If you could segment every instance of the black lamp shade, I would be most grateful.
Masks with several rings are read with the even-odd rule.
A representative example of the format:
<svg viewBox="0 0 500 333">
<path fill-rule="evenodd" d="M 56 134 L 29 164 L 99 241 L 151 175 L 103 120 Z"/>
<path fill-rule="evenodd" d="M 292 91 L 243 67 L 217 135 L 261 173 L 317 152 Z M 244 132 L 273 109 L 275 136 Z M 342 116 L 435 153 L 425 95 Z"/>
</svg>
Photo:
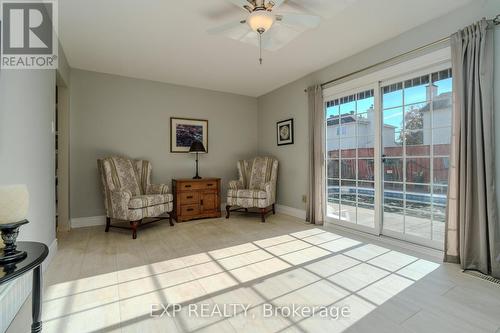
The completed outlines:
<svg viewBox="0 0 500 333">
<path fill-rule="evenodd" d="M 197 140 L 194 140 L 191 145 L 190 148 L 189 152 L 192 153 L 205 153 L 206 151 L 204 146 L 203 143 Z"/>
</svg>

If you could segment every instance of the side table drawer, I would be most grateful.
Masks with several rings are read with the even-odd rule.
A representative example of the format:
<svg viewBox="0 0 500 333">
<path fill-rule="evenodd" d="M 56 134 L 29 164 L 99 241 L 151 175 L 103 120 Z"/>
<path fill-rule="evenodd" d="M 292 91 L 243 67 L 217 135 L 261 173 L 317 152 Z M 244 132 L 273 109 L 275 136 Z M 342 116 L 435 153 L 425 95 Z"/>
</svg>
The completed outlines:
<svg viewBox="0 0 500 333">
<path fill-rule="evenodd" d="M 199 194 L 200 193 L 192 191 L 194 192 L 181 192 L 179 195 L 180 203 L 181 201 L 182 205 L 187 204 L 198 204 L 199 202 Z"/>
<path fill-rule="evenodd" d="M 196 190 L 197 188 L 197 184 L 193 182 L 181 182 L 179 185 L 179 190 L 182 191 L 189 191 Z"/>
<path fill-rule="evenodd" d="M 208 181 L 200 184 L 200 189 L 211 189 L 216 190 L 217 188 L 217 181 Z"/>
<path fill-rule="evenodd" d="M 216 190 L 217 188 L 217 181 L 207 181 L 203 182 L 182 182 L 179 187 L 180 191 L 188 191 L 199 190 L 212 189 Z"/>
<path fill-rule="evenodd" d="M 187 216 L 198 215 L 200 211 L 200 208 L 198 204 L 192 204 L 190 205 L 182 205 L 181 208 L 181 216 Z"/>
</svg>

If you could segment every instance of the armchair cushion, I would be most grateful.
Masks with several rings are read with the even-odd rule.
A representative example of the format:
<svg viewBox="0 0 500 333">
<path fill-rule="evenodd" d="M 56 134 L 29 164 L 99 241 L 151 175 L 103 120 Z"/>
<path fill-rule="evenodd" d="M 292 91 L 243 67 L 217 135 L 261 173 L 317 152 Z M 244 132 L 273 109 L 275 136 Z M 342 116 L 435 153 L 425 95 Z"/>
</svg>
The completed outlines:
<svg viewBox="0 0 500 333">
<path fill-rule="evenodd" d="M 273 202 L 270 202 L 268 198 L 262 198 L 236 197 L 228 196 L 227 199 L 227 205 L 232 206 L 238 206 L 246 208 L 250 208 L 254 207 L 263 208 L 269 207 L 272 203 Z"/>
<path fill-rule="evenodd" d="M 129 209 L 128 216 L 127 220 L 132 221 L 136 221 L 144 218 L 151 217 L 158 217 L 162 215 L 167 212 L 171 212 L 173 208 L 173 202 L 157 205 L 136 209 Z"/>
<path fill-rule="evenodd" d="M 240 189 L 234 190 L 236 189 L 229 189 L 228 191 L 228 195 L 229 197 L 242 198 L 266 199 L 267 195 L 268 194 L 264 191 L 260 190 Z"/>
<path fill-rule="evenodd" d="M 153 195 L 144 195 L 136 196 L 132 197 L 128 203 L 128 208 L 132 209 L 136 209 L 148 207 L 156 205 L 168 203 L 173 201 L 173 197 L 172 194 L 157 194 Z"/>
</svg>

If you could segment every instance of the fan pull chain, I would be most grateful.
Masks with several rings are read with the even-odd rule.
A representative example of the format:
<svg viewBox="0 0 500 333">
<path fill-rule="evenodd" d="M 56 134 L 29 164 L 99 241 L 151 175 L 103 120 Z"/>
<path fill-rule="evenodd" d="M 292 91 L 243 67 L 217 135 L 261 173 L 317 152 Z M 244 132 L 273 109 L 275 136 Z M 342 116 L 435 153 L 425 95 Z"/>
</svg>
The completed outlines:
<svg viewBox="0 0 500 333">
<path fill-rule="evenodd" d="M 264 28 L 259 28 L 258 27 L 257 32 L 259 35 L 259 62 L 261 66 L 262 64 L 262 35 L 265 31 Z"/>
<path fill-rule="evenodd" d="M 261 66 L 262 64 L 262 33 L 259 33 L 259 62 Z"/>
</svg>

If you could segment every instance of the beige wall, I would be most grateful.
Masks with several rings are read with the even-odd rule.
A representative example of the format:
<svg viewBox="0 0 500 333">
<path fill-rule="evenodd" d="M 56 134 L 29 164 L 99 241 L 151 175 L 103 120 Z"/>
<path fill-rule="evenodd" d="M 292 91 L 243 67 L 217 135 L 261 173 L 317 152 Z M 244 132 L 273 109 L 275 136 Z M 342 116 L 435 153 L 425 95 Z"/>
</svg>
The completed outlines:
<svg viewBox="0 0 500 333">
<path fill-rule="evenodd" d="M 299 209 L 305 209 L 305 203 L 302 202 L 302 195 L 306 195 L 306 184 L 308 168 L 308 136 L 307 123 L 308 119 L 307 114 L 307 97 L 304 89 L 308 84 L 303 80 L 299 80 L 262 97 L 259 98 L 259 150 L 261 153 L 276 156 L 279 161 L 277 199 L 277 203 L 283 205 Z M 281 146 L 277 146 L 276 122 L 294 117 L 294 144 Z"/>
<path fill-rule="evenodd" d="M 43 242 L 50 247 L 55 238 L 55 143 L 52 128 L 55 111 L 55 100 L 56 70 L 5 70 L 0 72 L 0 185 L 21 184 L 26 184 L 30 195 L 30 202 L 27 220 L 31 222 L 20 229 L 19 239 Z"/>
<path fill-rule="evenodd" d="M 307 122 L 307 96 L 304 92 L 305 88 L 313 84 L 325 82 L 340 76 L 345 75 L 393 57 L 448 36 L 458 30 L 483 17 L 490 17 L 500 12 L 500 2 L 496 0 L 486 0 L 480 2 L 476 1 L 445 16 L 403 33 L 397 37 L 380 44 L 282 87 L 259 98 L 259 151 L 277 156 L 280 161 L 278 203 L 284 205 L 303 210 L 302 196 L 307 190 L 308 149 L 307 144 L 308 139 Z M 295 118 L 295 144 L 291 146 L 283 146 L 279 147 L 276 145 L 275 130 L 276 122 L 288 118 Z"/>
<path fill-rule="evenodd" d="M 55 143 L 52 128 L 55 111 L 55 96 L 56 70 L 0 70 L 0 185 L 26 184 L 30 195 L 30 202 L 27 218 L 30 222 L 20 228 L 19 240 L 25 240 L 42 242 L 48 246 L 55 245 L 55 179 L 54 175 L 55 165 Z M 4 332 L 30 292 L 31 284 L 29 278 L 21 278 L 0 286 L 0 332 Z M 46 261 L 50 260 L 51 253 Z"/>
<path fill-rule="evenodd" d="M 192 177 L 194 173 L 194 156 L 190 154 L 170 154 L 170 116 L 207 119 L 209 123 L 208 154 L 200 156 L 200 176 L 223 177 L 223 196 L 228 181 L 237 177 L 236 160 L 257 154 L 257 100 L 254 98 L 193 88 L 78 70 L 71 70 L 70 100 L 71 104 L 70 132 L 71 138 L 70 158 L 71 178 L 70 197 L 71 205 L 70 209 L 72 218 L 105 215 L 95 159 L 111 154 L 122 154 L 135 158 L 145 158 L 153 163 L 153 182 L 171 184 L 171 177 Z"/>
</svg>

